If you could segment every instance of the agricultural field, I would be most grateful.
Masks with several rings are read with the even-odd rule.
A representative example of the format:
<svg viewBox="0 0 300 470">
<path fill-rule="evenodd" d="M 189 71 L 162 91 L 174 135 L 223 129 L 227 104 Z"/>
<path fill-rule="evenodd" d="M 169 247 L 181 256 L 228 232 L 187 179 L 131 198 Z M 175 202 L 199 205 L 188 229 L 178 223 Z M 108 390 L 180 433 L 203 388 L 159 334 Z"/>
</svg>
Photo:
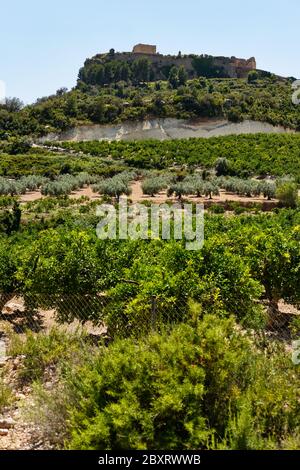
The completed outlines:
<svg viewBox="0 0 300 470">
<path fill-rule="evenodd" d="M 70 91 L 65 87 L 25 105 L 20 99 L 6 97 L 0 79 L 0 450 L 80 450 L 113 451 L 300 450 L 300 109 L 295 79 L 256 69 L 256 59 L 226 58 L 226 70 L 219 59 L 206 55 L 169 55 L 155 63 L 143 54 L 118 54 L 112 49 L 106 54 L 97 54 L 83 63 Z M 86 35 L 94 32 L 91 22 L 81 20 L 70 36 L 81 52 Z M 77 7 L 63 14 L 63 2 L 51 17 L 51 39 L 57 18 L 64 18 L 64 32 Z M 137 130 L 127 135 L 127 129 L 147 129 L 161 124 L 160 132 L 146 133 L 163 140 L 125 140 L 140 137 Z M 18 51 L 11 56 L 17 57 L 18 73 L 35 65 Z M 67 65 L 77 47 L 66 53 L 62 40 L 59 52 Z M 190 133 L 172 133 L 165 123 L 175 122 Z M 180 135 L 215 135 L 220 137 L 167 140 Z M 273 133 L 223 135 L 238 131 L 253 132 L 258 129 Z M 103 15 L 104 4 L 96 18 L 115 19 L 116 13 Z M 96 136 L 96 128 L 104 140 L 74 141 Z M 112 225 L 104 224 L 107 213 L 115 217 Z M 7 48 L 19 41 L 3 41 Z M 45 16 L 39 23 L 45 29 Z M 52 65 L 50 55 L 42 53 Z"/>
<path fill-rule="evenodd" d="M 64 464 L 73 470 L 112 467 L 134 470 L 142 466 L 200 466 L 201 470 L 220 467 L 237 468 L 281 465 L 294 470 L 300 448 L 300 62 L 296 60 L 299 41 L 300 2 L 252 1 L 246 12 L 243 4 L 234 0 L 211 2 L 137 2 L 62 1 L 42 2 L 1 2 L 0 57 L 0 469 Z"/>
</svg>

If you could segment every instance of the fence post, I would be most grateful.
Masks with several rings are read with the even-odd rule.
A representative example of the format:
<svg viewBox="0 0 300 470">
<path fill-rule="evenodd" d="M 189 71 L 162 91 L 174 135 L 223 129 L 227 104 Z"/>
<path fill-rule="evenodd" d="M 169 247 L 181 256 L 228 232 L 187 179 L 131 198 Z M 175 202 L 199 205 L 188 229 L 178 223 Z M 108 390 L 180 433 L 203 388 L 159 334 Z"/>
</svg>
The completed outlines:
<svg viewBox="0 0 300 470">
<path fill-rule="evenodd" d="M 151 298 L 151 327 L 153 331 L 156 329 L 156 298 L 157 297 L 153 296 Z"/>
</svg>

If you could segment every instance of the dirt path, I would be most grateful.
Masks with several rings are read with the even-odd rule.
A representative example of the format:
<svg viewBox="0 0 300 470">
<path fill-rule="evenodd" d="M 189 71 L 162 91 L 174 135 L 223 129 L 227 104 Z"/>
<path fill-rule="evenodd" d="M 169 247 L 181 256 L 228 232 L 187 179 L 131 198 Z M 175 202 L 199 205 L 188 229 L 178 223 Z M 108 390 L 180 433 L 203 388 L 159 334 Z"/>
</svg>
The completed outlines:
<svg viewBox="0 0 300 470">
<path fill-rule="evenodd" d="M 78 199 L 83 196 L 87 197 L 91 200 L 96 200 L 102 197 L 101 196 L 99 193 L 94 193 L 91 186 L 88 186 L 76 191 L 72 192 L 70 196 L 71 199 Z"/>
<path fill-rule="evenodd" d="M 25 203 L 34 201 L 39 200 L 44 198 L 45 196 L 42 195 L 40 191 L 29 191 L 31 192 L 26 192 L 26 193 L 20 196 L 20 199 L 21 203 Z"/>
</svg>

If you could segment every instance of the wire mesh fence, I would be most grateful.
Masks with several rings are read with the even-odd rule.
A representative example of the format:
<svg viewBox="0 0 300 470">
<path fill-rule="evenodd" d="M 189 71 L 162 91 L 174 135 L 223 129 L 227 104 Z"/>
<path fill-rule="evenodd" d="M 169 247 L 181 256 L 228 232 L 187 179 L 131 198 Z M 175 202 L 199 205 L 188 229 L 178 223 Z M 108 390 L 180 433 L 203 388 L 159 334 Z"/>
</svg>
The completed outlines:
<svg viewBox="0 0 300 470">
<path fill-rule="evenodd" d="M 105 297 L 101 295 L 87 294 L 22 294 L 13 292 L 11 293 L 0 293 L 0 309 L 2 324 L 5 323 L 11 326 L 14 331 L 20 333 L 30 330 L 37 332 L 59 325 L 85 324 L 92 325 L 96 328 L 104 325 L 103 316 L 103 310 L 105 303 Z"/>
<path fill-rule="evenodd" d="M 97 294 L 81 293 L 69 294 L 61 293 L 23 294 L 13 292 L 9 293 L 0 293 L 0 328 L 6 325 L 18 333 L 23 333 L 29 330 L 36 332 L 49 329 L 53 326 L 63 325 L 72 328 L 79 325 L 85 326 L 89 331 L 97 331 L 101 335 L 120 336 L 124 337 L 131 336 L 139 336 L 168 327 L 180 322 L 190 321 L 191 315 L 189 299 L 178 300 L 171 297 L 161 297 L 157 295 L 148 295 L 144 297 L 142 302 L 120 302 L 104 293 Z M 256 329 L 257 333 L 261 334 L 266 338 L 289 342 L 298 338 L 300 319 L 300 312 L 290 305 L 280 303 L 278 311 L 271 321 L 266 320 L 264 324 Z M 269 313 L 269 308 L 266 303 L 263 307 L 267 317 Z"/>
<path fill-rule="evenodd" d="M 36 332 L 44 331 L 56 326 L 62 326 L 73 330 L 80 325 L 90 332 L 96 332 L 99 336 L 120 337 L 134 336 L 139 337 L 147 334 L 151 331 L 159 331 L 163 328 L 187 319 L 188 306 L 184 302 L 180 305 L 172 299 L 163 300 L 158 297 L 149 295 L 143 302 L 143 306 L 137 304 L 136 309 L 128 310 L 121 305 L 104 294 L 23 294 L 13 292 L 0 294 L 0 331 L 7 327 L 17 333 L 24 333 L 29 330 Z"/>
<path fill-rule="evenodd" d="M 188 298 L 178 303 L 178 299 L 150 295 L 145 298 L 142 305 L 133 302 L 134 308 L 129 309 L 112 301 L 109 297 L 103 294 L 39 294 L 1 293 L 0 298 L 0 367 L 7 362 L 20 370 L 20 378 L 28 380 L 39 380 L 44 372 L 51 375 L 52 371 L 51 360 L 55 364 L 63 357 L 67 361 L 68 353 L 72 354 L 72 348 L 77 345 L 75 349 L 76 361 L 88 350 L 92 355 L 118 338 L 130 338 L 135 342 L 142 340 L 151 332 L 172 334 L 172 330 L 177 324 L 188 322 L 197 329 L 198 318 L 202 318 L 201 307 L 198 311 L 196 302 L 194 311 Z M 290 306 L 286 306 L 286 312 L 281 304 L 281 311 L 278 315 L 278 323 L 270 322 L 256 329 L 246 328 L 237 321 L 236 327 L 238 332 L 249 337 L 253 345 L 267 357 L 276 358 L 280 373 L 285 374 L 287 363 L 298 365 L 300 361 L 300 337 L 299 330 L 292 329 L 294 320 L 300 318 L 298 310 L 292 311 Z M 36 355 L 32 340 L 33 336 L 37 344 L 36 349 L 40 352 Z M 29 344 L 29 354 L 20 344 Z M 50 366 L 44 358 L 45 355 L 51 358 Z M 27 365 L 23 371 L 23 364 Z"/>
</svg>

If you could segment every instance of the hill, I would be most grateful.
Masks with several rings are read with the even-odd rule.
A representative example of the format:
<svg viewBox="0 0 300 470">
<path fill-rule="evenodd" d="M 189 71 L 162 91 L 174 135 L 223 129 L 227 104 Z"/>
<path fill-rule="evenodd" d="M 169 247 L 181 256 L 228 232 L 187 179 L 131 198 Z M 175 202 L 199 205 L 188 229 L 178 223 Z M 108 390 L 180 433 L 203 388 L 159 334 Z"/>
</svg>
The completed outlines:
<svg viewBox="0 0 300 470">
<path fill-rule="evenodd" d="M 195 54 L 183 55 L 179 51 L 178 55 L 165 55 L 157 53 L 156 46 L 152 46 L 143 44 L 139 44 L 134 47 L 132 52 L 116 52 L 113 48 L 108 53 L 98 54 L 93 57 L 86 60 L 84 66 L 80 69 L 78 79 L 82 82 L 93 85 L 107 85 L 121 81 L 132 82 L 137 84 L 141 81 L 148 82 L 154 82 L 160 80 L 168 80 L 171 74 L 180 73 L 179 82 L 185 77 L 190 79 L 199 77 L 212 78 L 247 78 L 249 72 L 257 69 L 255 57 L 244 59 L 234 57 L 214 57 L 206 54 L 198 55 Z"/>
<path fill-rule="evenodd" d="M 12 136 L 41 136 L 53 132 L 68 130 L 76 126 L 96 124 L 115 124 L 123 122 L 167 117 L 180 119 L 215 118 L 225 119 L 232 122 L 240 122 L 244 120 L 255 120 L 296 130 L 300 130 L 300 108 L 292 103 L 292 78 L 284 79 L 268 72 L 251 69 L 251 65 L 255 65 L 255 60 L 212 58 L 208 56 L 168 56 L 125 53 L 116 53 L 112 50 L 109 54 L 101 54 L 86 60 L 84 67 L 80 69 L 77 85 L 70 91 L 61 87 L 54 95 L 38 99 L 35 104 L 23 108 L 17 99 L 8 99 L 5 105 L 0 105 L 0 139 L 6 139 Z M 226 65 L 219 67 L 218 60 Z"/>
</svg>

